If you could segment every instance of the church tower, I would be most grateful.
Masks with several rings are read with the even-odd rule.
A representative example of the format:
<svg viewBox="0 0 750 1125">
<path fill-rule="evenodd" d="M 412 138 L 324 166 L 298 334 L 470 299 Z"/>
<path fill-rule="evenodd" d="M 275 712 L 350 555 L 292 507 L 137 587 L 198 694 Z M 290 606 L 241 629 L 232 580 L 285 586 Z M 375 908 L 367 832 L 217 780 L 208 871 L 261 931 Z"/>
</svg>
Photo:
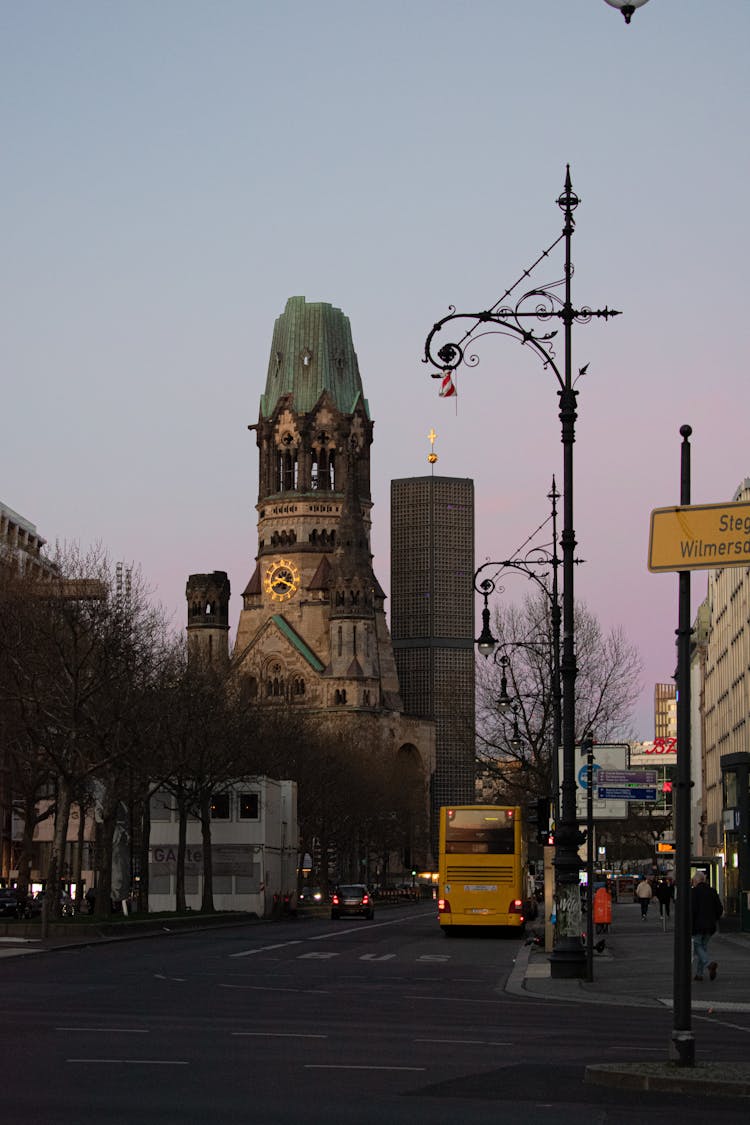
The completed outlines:
<svg viewBox="0 0 750 1125">
<path fill-rule="evenodd" d="M 230 584 L 226 571 L 215 571 L 209 574 L 191 574 L 186 583 L 188 654 L 191 659 L 200 659 L 205 665 L 225 669 L 229 662 L 229 649 L 228 645 Z"/>
<path fill-rule="evenodd" d="M 231 663 L 235 674 L 243 678 L 248 697 L 264 707 L 285 706 L 307 710 L 354 752 L 376 762 L 390 762 L 416 801 L 410 852 L 427 863 L 429 841 L 425 827 L 429 808 L 429 789 L 435 766 L 435 724 L 428 718 L 404 714 L 393 649 L 385 615 L 385 595 L 374 573 L 370 540 L 371 522 L 370 456 L 374 432 L 347 317 L 338 308 L 293 296 L 275 324 L 264 392 L 261 396 L 258 421 L 248 428 L 256 433 L 259 461 L 257 516 L 258 550 L 246 584 Z"/>
<path fill-rule="evenodd" d="M 275 326 L 265 389 L 255 430 L 259 452 L 258 551 L 255 568 L 244 591 L 234 658 L 251 678 L 251 692 L 266 700 L 280 696 L 318 709 L 401 710 L 396 668 L 385 617 L 385 595 L 373 572 L 370 545 L 371 512 L 370 459 L 373 431 L 347 316 L 327 303 L 309 304 L 301 297 L 291 298 Z"/>
</svg>

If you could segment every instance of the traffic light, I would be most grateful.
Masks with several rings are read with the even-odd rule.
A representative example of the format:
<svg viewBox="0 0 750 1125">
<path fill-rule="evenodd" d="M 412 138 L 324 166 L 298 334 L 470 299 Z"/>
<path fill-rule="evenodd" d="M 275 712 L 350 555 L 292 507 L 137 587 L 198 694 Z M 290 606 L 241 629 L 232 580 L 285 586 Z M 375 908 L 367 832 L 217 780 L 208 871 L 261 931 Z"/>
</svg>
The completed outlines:
<svg viewBox="0 0 750 1125">
<path fill-rule="evenodd" d="M 550 822 L 550 802 L 548 796 L 537 799 L 536 806 L 537 842 L 543 845 L 547 845 L 550 834 L 549 820 Z"/>
</svg>

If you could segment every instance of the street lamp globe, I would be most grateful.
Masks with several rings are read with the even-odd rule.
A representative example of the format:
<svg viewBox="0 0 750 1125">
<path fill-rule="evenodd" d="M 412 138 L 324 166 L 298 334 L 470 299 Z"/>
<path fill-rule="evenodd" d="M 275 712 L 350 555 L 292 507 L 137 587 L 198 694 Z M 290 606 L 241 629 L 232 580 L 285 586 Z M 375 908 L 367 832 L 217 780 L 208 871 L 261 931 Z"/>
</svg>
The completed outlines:
<svg viewBox="0 0 750 1125">
<path fill-rule="evenodd" d="M 632 17 L 636 10 L 649 1 L 647 0 L 604 0 L 608 5 L 621 11 L 624 17 L 626 24 L 630 24 Z"/>
</svg>

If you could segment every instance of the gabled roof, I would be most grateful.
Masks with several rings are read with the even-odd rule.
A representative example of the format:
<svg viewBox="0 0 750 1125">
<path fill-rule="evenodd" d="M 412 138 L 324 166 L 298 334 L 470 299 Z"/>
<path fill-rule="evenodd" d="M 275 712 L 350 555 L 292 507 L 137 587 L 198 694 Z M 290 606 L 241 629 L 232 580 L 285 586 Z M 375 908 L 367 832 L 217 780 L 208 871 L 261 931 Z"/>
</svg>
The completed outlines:
<svg viewBox="0 0 750 1125">
<path fill-rule="evenodd" d="M 310 590 L 320 590 L 327 591 L 330 587 L 332 572 L 331 564 L 326 556 L 323 556 L 307 588 Z"/>
<path fill-rule="evenodd" d="M 262 592 L 261 583 L 260 567 L 257 563 L 255 569 L 243 593 L 243 596 L 259 594 Z"/>
<path fill-rule="evenodd" d="M 321 673 L 324 669 L 324 665 L 295 630 L 284 618 L 281 614 L 275 614 L 270 619 L 293 646 L 297 650 L 316 672 Z"/>
</svg>

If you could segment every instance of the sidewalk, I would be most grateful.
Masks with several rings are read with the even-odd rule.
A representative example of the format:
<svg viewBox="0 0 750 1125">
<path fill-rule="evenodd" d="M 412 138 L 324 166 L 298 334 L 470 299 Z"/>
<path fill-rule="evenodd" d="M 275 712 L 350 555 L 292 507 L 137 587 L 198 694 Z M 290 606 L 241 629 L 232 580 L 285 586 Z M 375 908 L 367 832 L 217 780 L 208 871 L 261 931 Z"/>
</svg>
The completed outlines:
<svg viewBox="0 0 750 1125">
<path fill-rule="evenodd" d="M 506 985 L 506 992 L 519 996 L 585 1003 L 672 1009 L 673 1005 L 674 914 L 665 932 L 657 907 L 651 906 L 646 921 L 642 920 L 638 903 L 614 904 L 612 927 L 604 937 L 606 944 L 602 953 L 594 953 L 592 981 L 551 978 L 549 956 L 540 945 L 524 945 Z M 693 1067 L 678 1067 L 675 1061 L 596 1064 L 585 1068 L 585 1081 L 591 1084 L 704 1095 L 750 1098 L 750 1064 L 700 1063 Z M 716 980 L 691 981 L 691 1012 L 750 1013 L 750 934 L 724 930 L 712 937 L 708 952 L 719 965 Z"/>
<path fill-rule="evenodd" d="M 512 993 L 587 1002 L 652 1007 L 671 1007 L 673 997 L 674 913 L 665 931 L 657 907 L 651 906 L 646 921 L 641 920 L 639 904 L 621 903 L 613 906 L 613 922 L 609 933 L 595 936 L 595 942 L 603 936 L 606 943 L 603 953 L 593 953 L 593 983 L 582 980 L 553 980 L 550 975 L 549 955 L 539 946 L 524 946 L 506 988 Z M 724 931 L 711 938 L 710 955 L 719 965 L 716 980 L 691 981 L 692 1010 L 741 1011 L 750 1012 L 750 933 Z"/>
</svg>

